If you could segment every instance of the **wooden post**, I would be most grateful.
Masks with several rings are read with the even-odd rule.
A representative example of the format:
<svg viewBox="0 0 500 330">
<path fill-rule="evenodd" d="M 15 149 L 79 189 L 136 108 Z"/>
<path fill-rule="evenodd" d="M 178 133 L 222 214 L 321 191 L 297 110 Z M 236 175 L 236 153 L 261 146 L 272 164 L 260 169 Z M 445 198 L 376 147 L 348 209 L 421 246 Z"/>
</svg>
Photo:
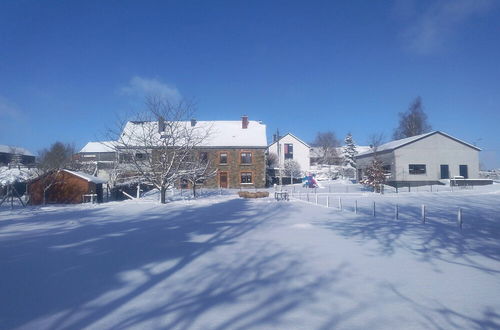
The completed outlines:
<svg viewBox="0 0 500 330">
<path fill-rule="evenodd" d="M 373 217 L 376 217 L 376 205 L 374 200 L 373 203 Z"/>
<path fill-rule="evenodd" d="M 395 220 L 398 220 L 399 216 L 399 207 L 397 203 L 395 206 Z"/>
<path fill-rule="evenodd" d="M 326 204 L 327 209 L 329 206 L 329 195 L 327 195 Z"/>
<path fill-rule="evenodd" d="M 309 201 L 309 192 L 307 192 L 306 194 L 307 200 L 308 203 Z"/>
<path fill-rule="evenodd" d="M 426 209 L 425 205 L 422 204 L 421 209 L 421 214 L 422 220 L 425 225 L 426 222 Z"/>
<path fill-rule="evenodd" d="M 318 196 L 319 195 L 315 194 L 315 204 L 318 204 Z"/>
<path fill-rule="evenodd" d="M 460 207 L 458 210 L 457 220 L 460 230 L 462 230 L 463 225 L 462 214 L 462 210 Z"/>
<path fill-rule="evenodd" d="M 338 199 L 339 205 L 339 210 L 342 211 L 342 201 L 340 197 L 339 196 L 339 201 Z"/>
<path fill-rule="evenodd" d="M 358 214 L 358 209 L 357 200 L 355 200 L 355 214 Z"/>
</svg>

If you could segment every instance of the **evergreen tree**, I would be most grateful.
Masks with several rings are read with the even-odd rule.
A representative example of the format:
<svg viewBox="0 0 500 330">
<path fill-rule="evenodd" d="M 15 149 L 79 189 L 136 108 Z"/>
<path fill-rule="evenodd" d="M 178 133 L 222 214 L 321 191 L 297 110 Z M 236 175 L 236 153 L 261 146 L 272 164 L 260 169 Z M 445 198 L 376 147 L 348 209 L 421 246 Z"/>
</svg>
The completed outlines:
<svg viewBox="0 0 500 330">
<path fill-rule="evenodd" d="M 348 133 L 344 140 L 345 146 L 344 144 L 343 151 L 343 164 L 344 166 L 348 166 L 354 168 L 356 167 L 356 161 L 355 157 L 357 153 L 356 147 L 352 137 L 351 133 Z"/>
</svg>

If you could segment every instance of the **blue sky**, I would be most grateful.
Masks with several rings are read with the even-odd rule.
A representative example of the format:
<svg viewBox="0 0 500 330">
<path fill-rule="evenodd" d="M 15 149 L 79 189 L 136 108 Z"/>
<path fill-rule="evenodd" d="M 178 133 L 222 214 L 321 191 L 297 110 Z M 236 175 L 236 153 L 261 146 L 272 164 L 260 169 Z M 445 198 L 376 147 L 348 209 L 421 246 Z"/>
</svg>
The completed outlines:
<svg viewBox="0 0 500 330">
<path fill-rule="evenodd" d="M 482 147 L 482 161 L 487 168 L 500 167 L 500 2 L 494 0 L 412 1 L 188 1 L 0 1 L 0 143 L 21 146 L 36 152 L 58 140 L 74 144 L 79 149 L 88 141 L 102 139 L 107 128 L 114 125 L 117 117 L 142 110 L 144 93 L 159 92 L 173 99 L 184 98 L 196 100 L 198 120 L 238 120 L 243 113 L 268 125 L 268 139 L 278 127 L 281 132 L 291 132 L 310 143 L 318 131 L 333 131 L 342 139 L 349 130 L 358 144 L 367 144 L 372 133 L 383 133 L 388 141 L 398 121 L 398 113 L 406 110 L 413 99 L 420 95 L 432 127 Z"/>
</svg>

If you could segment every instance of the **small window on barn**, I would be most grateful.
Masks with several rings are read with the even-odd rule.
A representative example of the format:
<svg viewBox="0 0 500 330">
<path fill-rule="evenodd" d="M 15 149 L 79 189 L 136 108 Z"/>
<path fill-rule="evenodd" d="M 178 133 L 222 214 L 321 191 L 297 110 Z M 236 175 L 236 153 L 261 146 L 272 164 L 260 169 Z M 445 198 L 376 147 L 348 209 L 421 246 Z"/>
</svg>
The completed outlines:
<svg viewBox="0 0 500 330">
<path fill-rule="evenodd" d="M 383 168 L 384 174 L 391 174 L 391 165 L 383 165 Z"/>
<path fill-rule="evenodd" d="M 226 152 L 222 152 L 220 153 L 219 162 L 221 164 L 227 164 L 228 162 L 228 154 Z"/>
<path fill-rule="evenodd" d="M 252 153 L 250 152 L 242 152 L 241 155 L 241 164 L 252 164 Z"/>
<path fill-rule="evenodd" d="M 426 174 L 426 165 L 424 164 L 409 164 L 409 174 L 413 174 L 417 175 Z"/>
<path fill-rule="evenodd" d="M 251 184 L 252 182 L 252 172 L 241 172 L 241 183 L 244 184 Z"/>
<path fill-rule="evenodd" d="M 138 160 L 145 160 L 146 158 L 146 154 L 142 153 L 136 153 L 135 155 L 135 159 Z"/>
</svg>

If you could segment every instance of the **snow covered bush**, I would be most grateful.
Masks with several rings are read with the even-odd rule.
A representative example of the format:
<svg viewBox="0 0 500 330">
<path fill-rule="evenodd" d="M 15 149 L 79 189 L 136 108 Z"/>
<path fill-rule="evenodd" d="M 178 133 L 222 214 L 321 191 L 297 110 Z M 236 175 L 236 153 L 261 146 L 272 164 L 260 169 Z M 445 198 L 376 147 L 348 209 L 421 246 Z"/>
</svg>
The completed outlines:
<svg viewBox="0 0 500 330">
<path fill-rule="evenodd" d="M 360 183 L 368 187 L 370 187 L 377 192 L 381 192 L 381 187 L 384 182 L 386 178 L 383 167 L 383 163 L 379 160 L 376 157 L 372 162 L 369 167 L 366 168 L 364 174 L 366 175 L 360 181 Z"/>
</svg>

